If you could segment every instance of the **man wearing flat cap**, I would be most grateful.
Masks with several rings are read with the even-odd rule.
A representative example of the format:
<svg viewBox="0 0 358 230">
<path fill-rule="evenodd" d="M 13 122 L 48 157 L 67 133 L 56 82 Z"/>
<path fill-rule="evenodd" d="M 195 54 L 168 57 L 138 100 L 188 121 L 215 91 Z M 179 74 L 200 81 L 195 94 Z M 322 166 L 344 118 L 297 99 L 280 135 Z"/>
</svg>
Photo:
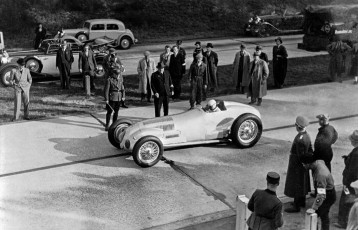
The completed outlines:
<svg viewBox="0 0 358 230">
<path fill-rule="evenodd" d="M 10 76 L 10 82 L 14 87 L 15 91 L 14 106 L 14 117 L 12 118 L 12 122 L 19 119 L 21 104 L 21 100 L 24 106 L 24 119 L 29 120 L 29 97 L 30 89 L 32 82 L 32 78 L 29 69 L 25 67 L 25 61 L 22 57 L 17 60 L 18 68 L 12 69 Z"/>
<path fill-rule="evenodd" d="M 161 108 L 163 105 L 164 112 L 164 116 L 168 116 L 169 106 L 169 98 L 173 92 L 173 88 L 174 88 L 169 72 L 164 70 L 165 66 L 165 64 L 161 62 L 160 61 L 157 65 L 157 71 L 152 74 L 151 79 L 151 86 L 153 93 L 154 97 L 155 117 L 160 117 Z"/>
<path fill-rule="evenodd" d="M 338 138 L 338 134 L 334 127 L 329 124 L 329 118 L 328 114 L 321 114 L 315 117 L 318 118 L 318 119 L 320 127 L 318 131 L 314 145 L 314 155 L 316 159 L 318 159 L 323 160 L 330 171 L 331 171 L 331 161 L 333 157 L 333 151 L 331 146 L 336 142 Z"/>
<path fill-rule="evenodd" d="M 315 159 L 312 153 L 306 153 L 302 158 L 302 162 L 304 166 L 307 170 L 312 170 L 312 173 L 314 185 L 317 189 L 317 195 L 313 203 L 311 208 L 306 211 L 308 214 L 317 213 L 317 215 L 321 220 L 321 230 L 329 230 L 330 226 L 329 212 L 331 207 L 336 201 L 336 193 L 333 178 L 329 170 L 325 164 L 323 160 L 315 160 Z"/>
<path fill-rule="evenodd" d="M 309 123 L 308 119 L 302 116 L 297 116 L 295 126 L 298 133 L 293 141 L 290 153 L 288 166 L 285 187 L 284 194 L 289 197 L 294 198 L 294 202 L 292 203 L 291 207 L 285 209 L 285 211 L 290 213 L 295 212 L 299 212 L 301 207 L 305 207 L 305 197 L 310 191 L 310 182 L 309 171 L 304 168 L 302 164 L 302 160 L 305 155 L 311 153 L 312 155 L 313 151 L 310 138 L 306 130 Z"/>
<path fill-rule="evenodd" d="M 281 37 L 277 37 L 275 40 L 276 44 L 273 48 L 273 71 L 274 83 L 276 88 L 282 88 L 284 84 L 286 76 L 287 70 L 287 57 L 288 57 L 286 48 L 282 45 L 282 41 Z"/>
<path fill-rule="evenodd" d="M 282 203 L 277 196 L 276 191 L 280 181 L 280 176 L 275 172 L 268 172 L 266 179 L 267 183 L 267 187 L 265 190 L 257 189 L 253 194 L 248 203 L 248 208 L 252 213 L 247 221 L 247 224 L 250 230 L 275 230 L 282 227 L 283 223 L 282 208 Z"/>
<path fill-rule="evenodd" d="M 195 58 L 198 53 L 202 53 L 204 56 L 204 51 L 201 45 L 201 43 L 202 42 L 199 41 L 195 42 L 195 50 L 193 52 L 193 58 L 195 61 Z"/>
<path fill-rule="evenodd" d="M 202 61 L 203 57 L 203 56 L 200 52 L 196 57 L 196 61 L 192 63 L 190 67 L 188 76 L 190 83 L 190 109 L 194 109 L 194 104 L 198 105 L 196 106 L 201 106 L 202 99 L 204 90 L 206 90 L 208 82 L 207 77 L 207 65 Z"/>
<path fill-rule="evenodd" d="M 347 155 L 342 156 L 343 160 L 344 158 L 345 167 L 343 171 L 343 192 L 342 190 L 339 206 L 338 219 L 338 223 L 335 224 L 336 227 L 343 228 L 345 229 L 347 226 L 349 212 L 351 208 L 354 203 L 354 198 L 358 198 L 357 190 L 351 186 L 351 182 L 352 183 L 358 180 L 358 130 L 355 130 L 349 137 L 350 142 L 354 149 Z"/>
<path fill-rule="evenodd" d="M 250 65 L 252 58 L 249 52 L 246 51 L 246 47 L 243 43 L 240 46 L 240 51 L 235 54 L 235 58 L 233 64 L 233 83 L 236 88 L 239 92 L 243 94 L 245 93 L 245 88 L 249 87 L 250 79 L 250 74 L 249 76 L 250 69 Z"/>
<path fill-rule="evenodd" d="M 151 76 L 155 70 L 155 63 L 154 59 L 149 55 L 151 55 L 149 51 L 145 51 L 144 53 L 144 57 L 143 58 L 139 60 L 137 69 L 139 80 L 139 92 L 141 95 L 141 101 L 142 101 L 146 98 L 147 98 L 147 102 L 150 102 L 151 97 L 153 94 L 151 87 Z"/>
<path fill-rule="evenodd" d="M 208 74 L 207 79 L 208 77 L 208 87 L 211 91 L 215 91 L 216 88 L 217 90 L 218 84 L 217 73 L 218 57 L 217 53 L 211 50 L 213 49 L 213 43 L 207 43 L 207 47 L 206 45 L 207 50 L 204 54 L 203 56 L 206 58 L 207 70 Z"/>
</svg>

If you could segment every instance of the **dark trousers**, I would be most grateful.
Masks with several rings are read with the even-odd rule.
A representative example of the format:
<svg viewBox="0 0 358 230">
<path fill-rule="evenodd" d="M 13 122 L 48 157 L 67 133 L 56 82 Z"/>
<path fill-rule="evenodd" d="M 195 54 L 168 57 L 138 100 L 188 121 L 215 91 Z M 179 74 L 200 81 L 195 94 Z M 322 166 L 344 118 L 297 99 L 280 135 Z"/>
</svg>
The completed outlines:
<svg viewBox="0 0 358 230">
<path fill-rule="evenodd" d="M 191 85 L 190 92 L 191 92 L 190 99 L 190 106 L 193 107 L 194 107 L 194 105 L 195 101 L 197 105 L 200 105 L 202 101 L 203 93 L 203 79 L 198 77 L 196 79 L 191 81 Z"/>
<path fill-rule="evenodd" d="M 172 77 L 172 81 L 174 88 L 174 95 L 171 97 L 174 99 L 180 99 L 181 91 L 181 76 L 174 76 L 176 77 Z"/>
<path fill-rule="evenodd" d="M 299 209 L 301 207 L 305 207 L 305 204 L 306 200 L 305 196 L 298 196 L 294 197 L 294 203 L 295 207 Z"/>
<path fill-rule="evenodd" d="M 326 198 L 320 207 L 318 208 L 317 213 L 318 217 L 320 217 L 321 221 L 321 230 L 329 230 L 330 221 L 329 217 L 329 213 L 331 206 L 335 203 L 336 199 L 336 193 L 335 189 L 331 189 L 333 190 L 327 190 L 326 193 Z"/>
<path fill-rule="evenodd" d="M 62 65 L 59 69 L 60 73 L 61 87 L 63 89 L 69 89 L 70 87 L 70 71 L 68 70 Z"/>
<path fill-rule="evenodd" d="M 85 80 L 85 76 L 87 75 L 90 76 L 90 88 L 91 90 L 95 90 L 96 89 L 94 81 L 95 76 L 95 72 L 91 70 L 86 70 L 88 71 L 83 71 L 83 75 L 82 73 L 83 79 L 83 88 L 85 89 L 86 84 Z"/>
<path fill-rule="evenodd" d="M 282 87 L 285 81 L 287 70 L 287 59 L 285 58 L 276 58 L 278 59 L 273 62 L 273 71 L 274 83 L 276 87 Z"/>
<path fill-rule="evenodd" d="M 108 105 L 107 103 L 106 106 L 107 113 L 106 116 L 106 126 L 109 126 L 110 122 L 111 115 L 114 111 L 112 122 L 113 123 L 117 120 L 118 116 L 118 112 L 120 107 L 120 101 L 109 101 Z M 113 109 L 113 111 L 111 110 Z"/>
<path fill-rule="evenodd" d="M 348 187 L 350 194 L 346 195 L 342 188 L 342 191 L 339 204 L 338 221 L 339 224 L 345 227 L 347 226 L 348 220 L 349 212 L 354 203 L 354 201 L 358 196 L 357 196 L 354 188 L 350 187 Z"/>
<path fill-rule="evenodd" d="M 167 116 L 168 114 L 169 96 L 165 95 L 166 96 L 161 96 L 158 98 L 155 97 L 154 100 L 155 113 L 155 117 L 160 117 L 160 115 L 162 104 L 163 106 L 164 112 L 164 116 Z"/>
</svg>

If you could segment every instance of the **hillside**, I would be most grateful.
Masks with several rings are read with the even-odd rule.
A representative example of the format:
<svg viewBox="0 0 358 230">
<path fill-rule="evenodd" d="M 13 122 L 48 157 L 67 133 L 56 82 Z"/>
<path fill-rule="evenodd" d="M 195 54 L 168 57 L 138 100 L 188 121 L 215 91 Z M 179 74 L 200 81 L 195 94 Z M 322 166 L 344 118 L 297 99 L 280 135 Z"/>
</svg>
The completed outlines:
<svg viewBox="0 0 358 230">
<path fill-rule="evenodd" d="M 269 14 L 274 11 L 279 12 L 286 10 L 294 12 L 300 11 L 308 4 L 329 4 L 331 0 L 269 0 L 265 1 L 257 0 L 125 0 L 52 0 L 0 0 L 0 14 L 2 18 L 0 22 L 0 30 L 6 32 L 5 36 L 7 47 L 30 47 L 34 36 L 34 29 L 37 23 L 42 23 L 50 32 L 54 33 L 60 28 L 76 28 L 81 26 L 84 20 L 94 18 L 115 18 L 123 21 L 127 27 L 131 29 L 140 41 L 145 42 L 159 39 L 160 40 L 181 38 L 214 37 L 237 35 L 242 32 L 242 27 L 252 14 Z"/>
</svg>

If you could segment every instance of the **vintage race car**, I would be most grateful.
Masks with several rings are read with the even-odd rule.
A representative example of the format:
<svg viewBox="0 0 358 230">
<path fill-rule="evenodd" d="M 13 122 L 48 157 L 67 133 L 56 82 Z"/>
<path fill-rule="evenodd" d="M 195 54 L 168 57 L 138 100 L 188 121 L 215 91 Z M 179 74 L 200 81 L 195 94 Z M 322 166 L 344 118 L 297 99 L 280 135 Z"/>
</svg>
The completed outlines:
<svg viewBox="0 0 358 230">
<path fill-rule="evenodd" d="M 44 39 L 42 42 L 38 50 L 21 51 L 16 53 L 12 53 L 5 64 L 0 67 L 0 76 L 1 82 L 5 87 L 10 85 L 9 81 L 11 70 L 17 67 L 16 61 L 20 58 L 24 58 L 26 67 L 29 68 L 33 77 L 49 77 L 58 76 L 59 72 L 56 68 L 56 54 L 61 44 L 59 39 Z M 106 52 L 109 47 L 113 47 L 115 40 L 105 37 L 98 38 L 82 42 L 71 36 L 64 36 L 61 40 L 65 40 L 73 52 L 74 57 L 74 61 L 72 65 L 71 74 L 76 75 L 80 74 L 78 67 L 78 56 L 84 45 L 89 44 L 94 52 L 98 68 L 96 72 L 97 77 L 103 77 L 105 73 L 103 66 L 104 57 L 108 54 Z"/>
<path fill-rule="evenodd" d="M 261 117 L 259 111 L 249 105 L 228 101 L 221 101 L 217 104 L 221 111 L 215 112 L 209 112 L 202 108 L 198 108 L 174 115 L 149 119 L 133 124 L 131 120 L 127 119 L 120 119 L 113 123 L 109 129 L 108 134 L 108 138 L 111 144 L 120 149 L 131 151 L 134 160 L 140 167 L 150 167 L 156 164 L 162 157 L 164 148 L 214 143 L 226 142 L 230 140 L 240 148 L 246 148 L 254 146 L 260 138 L 262 133 L 262 126 Z"/>
</svg>

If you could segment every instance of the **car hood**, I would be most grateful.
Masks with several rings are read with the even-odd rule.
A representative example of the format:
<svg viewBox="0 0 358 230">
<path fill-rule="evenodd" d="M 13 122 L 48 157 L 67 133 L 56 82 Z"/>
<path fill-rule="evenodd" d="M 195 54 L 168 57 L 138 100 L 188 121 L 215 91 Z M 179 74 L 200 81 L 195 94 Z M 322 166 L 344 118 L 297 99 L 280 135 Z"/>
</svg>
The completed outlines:
<svg viewBox="0 0 358 230">
<path fill-rule="evenodd" d="M 83 32 L 87 30 L 84 28 L 78 28 L 76 29 L 64 29 L 65 34 L 75 34 L 79 32 Z"/>
</svg>

